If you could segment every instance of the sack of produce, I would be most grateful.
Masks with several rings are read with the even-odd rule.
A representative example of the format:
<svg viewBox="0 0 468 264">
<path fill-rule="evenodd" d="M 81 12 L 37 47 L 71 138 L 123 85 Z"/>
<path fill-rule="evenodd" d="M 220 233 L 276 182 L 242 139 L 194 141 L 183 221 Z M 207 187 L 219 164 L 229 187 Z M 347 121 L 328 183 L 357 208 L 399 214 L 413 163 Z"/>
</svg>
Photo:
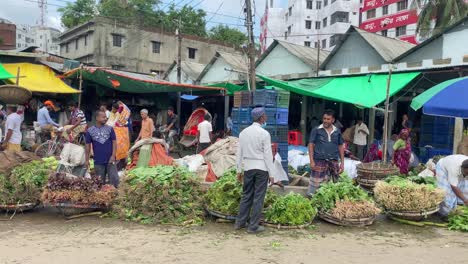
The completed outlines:
<svg viewBox="0 0 468 264">
<path fill-rule="evenodd" d="M 55 159 L 48 158 L 41 161 L 33 161 L 14 167 L 10 174 L 4 175 L 0 175 L 0 209 L 10 210 L 11 209 L 30 209 L 39 203 L 42 191 L 47 182 L 48 176 L 52 171 L 52 168 L 57 166 Z"/>
<path fill-rule="evenodd" d="M 173 166 L 160 165 L 160 166 L 144 168 L 136 168 L 128 172 L 122 181 L 119 187 L 119 194 L 116 205 L 114 208 L 119 216 L 123 219 L 147 224 L 156 223 L 160 223 L 181 225 L 198 224 L 202 223 L 203 209 L 203 196 L 201 184 L 193 173 L 191 173 L 185 168 Z"/>
<path fill-rule="evenodd" d="M 392 176 L 384 181 L 378 181 L 374 190 L 376 201 L 383 206 L 386 211 L 391 214 L 402 218 L 414 220 L 421 220 L 425 217 L 438 211 L 439 205 L 443 200 L 445 195 L 443 190 L 436 187 L 436 182 L 434 177 L 418 177 L 420 176 L 406 177 Z"/>
<path fill-rule="evenodd" d="M 274 226 L 278 226 L 280 228 L 290 228 L 294 227 L 298 228 L 306 226 L 310 224 L 313 220 L 317 213 L 317 211 L 312 205 L 311 201 L 300 194 L 290 193 L 288 194 L 277 198 L 269 208 L 267 209 L 265 217 L 266 225 Z"/>
<path fill-rule="evenodd" d="M 230 169 L 223 174 L 208 190 L 205 197 L 205 200 L 207 211 L 214 216 L 226 218 L 233 221 L 239 210 L 241 197 L 242 195 L 242 184 L 237 179 L 236 169 Z M 264 209 L 271 205 L 278 195 L 268 188 L 264 204 Z"/>
<path fill-rule="evenodd" d="M 319 211 L 319 217 L 326 221 L 339 225 L 348 226 L 364 226 L 372 224 L 376 217 L 380 212 L 380 211 L 366 192 L 358 186 L 354 186 L 352 180 L 346 176 L 341 176 L 339 181 L 335 183 L 332 182 L 322 185 L 314 195 L 312 201 L 313 205 L 317 207 Z"/>
<path fill-rule="evenodd" d="M 42 194 L 41 200 L 45 204 L 49 204 L 53 206 L 61 206 L 85 208 L 107 208 L 111 206 L 117 195 L 117 191 L 112 185 L 103 185 L 99 177 L 86 178 L 73 176 L 65 173 L 53 173 L 49 178 L 47 185 Z"/>
</svg>

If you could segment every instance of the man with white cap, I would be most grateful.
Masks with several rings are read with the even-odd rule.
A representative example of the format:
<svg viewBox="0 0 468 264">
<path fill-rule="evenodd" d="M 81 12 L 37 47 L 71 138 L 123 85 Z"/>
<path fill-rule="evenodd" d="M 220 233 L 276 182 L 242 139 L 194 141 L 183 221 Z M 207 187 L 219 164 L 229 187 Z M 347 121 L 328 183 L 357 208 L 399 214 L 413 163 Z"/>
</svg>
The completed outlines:
<svg viewBox="0 0 468 264">
<path fill-rule="evenodd" d="M 142 119 L 141 125 L 141 129 L 139 135 L 136 140 L 137 141 L 141 140 L 142 139 L 152 138 L 153 133 L 155 129 L 154 127 L 154 123 L 152 119 L 153 118 L 148 117 L 148 110 L 146 109 L 142 109 L 140 112 Z"/>
<path fill-rule="evenodd" d="M 22 137 L 21 128 L 22 118 L 17 112 L 17 105 L 7 105 L 7 117 L 5 125 L 5 138 L 2 145 L 2 148 L 10 152 L 17 152 L 21 151 L 21 145 Z"/>
<path fill-rule="evenodd" d="M 250 233 L 258 233 L 264 231 L 264 227 L 260 226 L 260 218 L 268 185 L 268 181 L 271 177 L 270 172 L 273 171 L 273 158 L 271 144 L 271 137 L 268 131 L 263 128 L 266 124 L 267 119 L 264 108 L 256 108 L 252 110 L 253 124 L 242 131 L 239 136 L 239 146 L 237 154 L 237 166 L 238 180 L 243 182 L 243 191 L 240 206 L 240 210 L 235 223 L 235 229 L 238 230 L 247 226 L 247 222 L 250 217 L 247 231 Z"/>
</svg>

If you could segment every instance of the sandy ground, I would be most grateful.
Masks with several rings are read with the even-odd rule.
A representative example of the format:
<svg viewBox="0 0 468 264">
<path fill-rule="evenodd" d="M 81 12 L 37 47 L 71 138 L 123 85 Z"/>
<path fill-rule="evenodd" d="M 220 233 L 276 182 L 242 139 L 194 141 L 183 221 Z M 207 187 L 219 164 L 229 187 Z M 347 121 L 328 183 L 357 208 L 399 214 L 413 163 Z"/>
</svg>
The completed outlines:
<svg viewBox="0 0 468 264">
<path fill-rule="evenodd" d="M 110 219 L 89 217 L 72 220 L 66 220 L 55 212 L 47 209 L 34 212 L 16 215 L 11 221 L 0 221 L 0 263 L 113 263 L 201 263 L 205 264 L 218 263 L 369 263 L 415 264 L 420 263 L 468 263 L 468 234 L 449 231 L 439 228 L 422 228 L 397 224 L 383 218 L 371 227 L 363 228 L 344 228 L 317 221 L 313 229 L 294 231 L 281 231 L 269 229 L 266 233 L 259 235 L 250 235 L 242 231 L 232 231 L 232 224 L 208 222 L 202 227 L 185 228 L 162 226 L 147 226 Z M 1 215 L 1 219 L 8 219 Z"/>
</svg>

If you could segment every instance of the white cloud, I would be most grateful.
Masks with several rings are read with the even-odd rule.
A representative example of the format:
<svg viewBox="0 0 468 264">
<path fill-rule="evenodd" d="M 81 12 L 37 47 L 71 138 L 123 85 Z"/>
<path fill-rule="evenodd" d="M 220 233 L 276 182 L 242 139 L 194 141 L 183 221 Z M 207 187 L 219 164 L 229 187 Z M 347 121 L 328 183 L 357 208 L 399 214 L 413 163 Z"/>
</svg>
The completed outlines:
<svg viewBox="0 0 468 264">
<path fill-rule="evenodd" d="M 11 21 L 16 24 L 38 25 L 40 21 L 40 10 L 37 3 L 21 0 L 0 0 L 1 4 L 0 17 L 5 18 Z M 60 16 L 56 9 L 59 7 L 48 5 L 47 8 L 47 12 L 46 25 L 52 27 L 62 29 L 60 25 Z M 54 4 L 57 2 L 49 1 L 50 4 Z"/>
</svg>

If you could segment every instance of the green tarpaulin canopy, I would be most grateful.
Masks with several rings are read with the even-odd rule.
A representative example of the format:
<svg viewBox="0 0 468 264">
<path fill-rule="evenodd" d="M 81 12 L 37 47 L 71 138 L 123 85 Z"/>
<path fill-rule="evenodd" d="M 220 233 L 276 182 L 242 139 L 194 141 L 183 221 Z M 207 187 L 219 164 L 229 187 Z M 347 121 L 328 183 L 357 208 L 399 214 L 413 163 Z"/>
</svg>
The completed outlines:
<svg viewBox="0 0 468 264">
<path fill-rule="evenodd" d="M 216 87 L 210 87 L 194 85 L 173 83 L 159 80 L 151 76 L 143 74 L 101 68 L 93 67 L 85 67 L 82 71 L 82 76 L 83 80 L 92 81 L 108 88 L 123 92 L 134 93 L 154 93 L 177 92 L 194 92 L 215 93 L 219 94 L 225 89 Z M 78 78 L 80 74 L 80 69 L 75 69 L 64 74 L 68 78 Z"/>
<path fill-rule="evenodd" d="M 15 78 L 15 76 L 11 74 L 7 71 L 6 70 L 3 66 L 4 65 L 0 64 L 0 80 L 10 79 Z"/>
<path fill-rule="evenodd" d="M 329 100 L 348 103 L 363 107 L 370 108 L 379 104 L 385 100 L 388 75 L 384 74 L 370 74 L 372 75 L 345 77 L 337 77 L 317 78 L 303 79 L 290 82 L 273 79 L 259 75 L 259 77 L 269 84 L 274 86 L 280 88 L 302 95 L 321 98 Z M 394 95 L 402 89 L 411 81 L 421 73 L 413 72 L 411 73 L 398 73 L 392 75 L 390 89 L 390 96 Z"/>
</svg>

